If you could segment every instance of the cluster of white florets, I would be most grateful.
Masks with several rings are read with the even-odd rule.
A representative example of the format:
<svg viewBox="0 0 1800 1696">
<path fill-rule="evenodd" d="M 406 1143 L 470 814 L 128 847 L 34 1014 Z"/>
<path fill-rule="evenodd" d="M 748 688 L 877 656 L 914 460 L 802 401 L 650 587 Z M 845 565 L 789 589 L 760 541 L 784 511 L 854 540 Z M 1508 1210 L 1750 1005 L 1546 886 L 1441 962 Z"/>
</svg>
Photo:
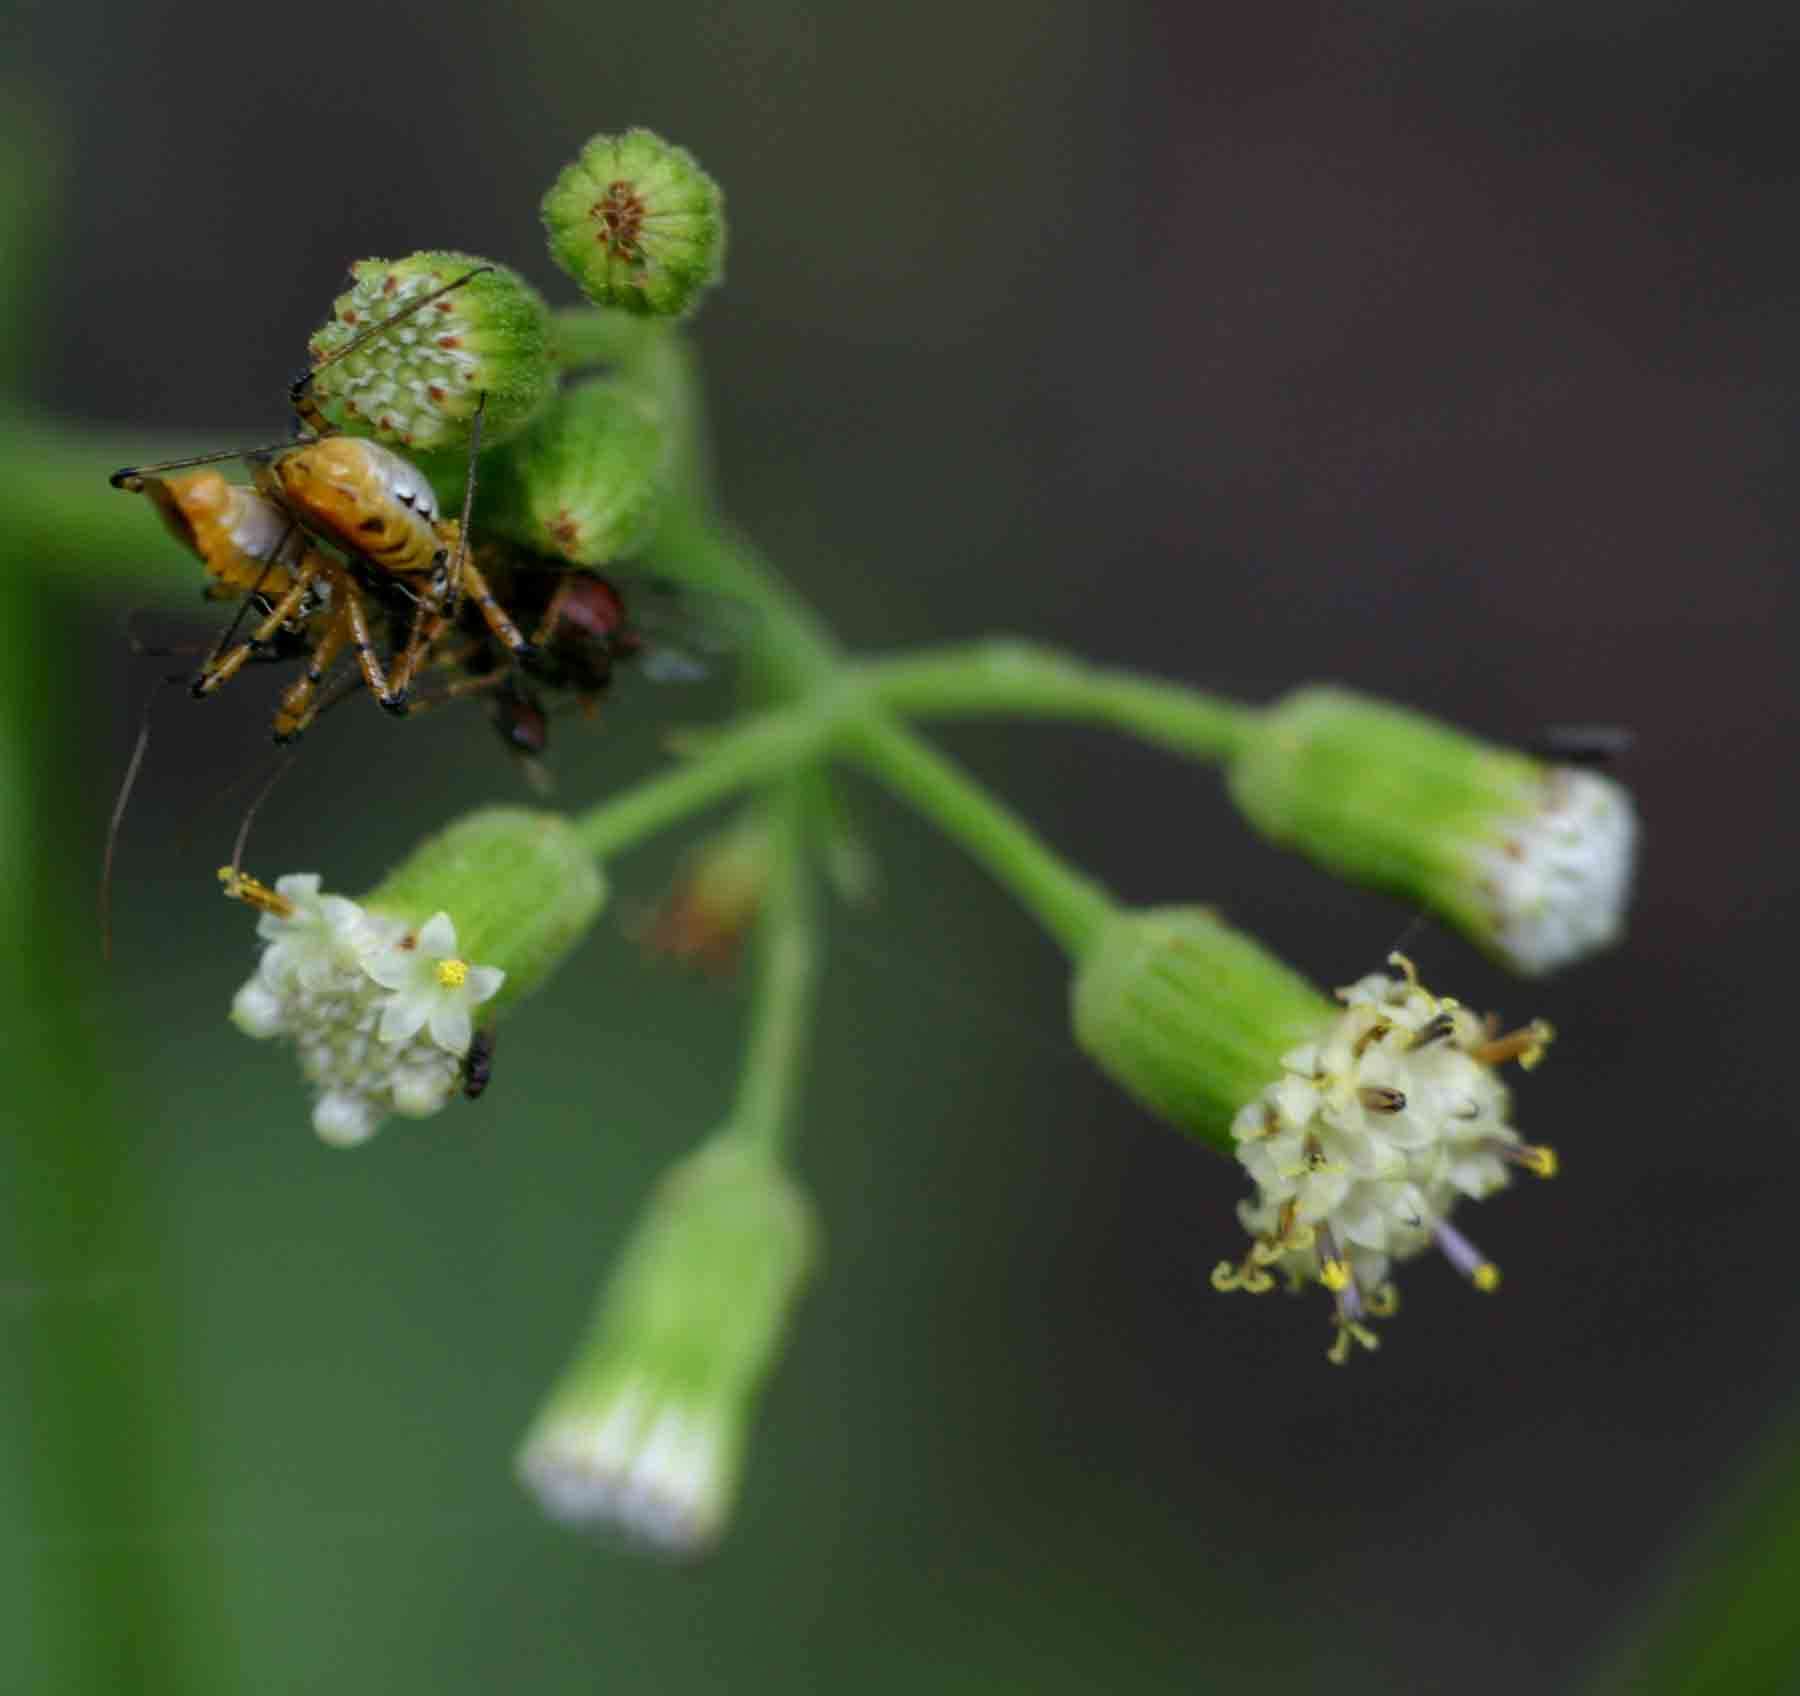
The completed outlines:
<svg viewBox="0 0 1800 1696">
<path fill-rule="evenodd" d="M 262 909 L 256 930 L 266 945 L 254 973 L 233 998 L 231 1018 L 241 1031 L 256 1038 L 286 1037 L 295 1045 L 303 1071 L 318 1091 L 311 1122 L 322 1139 L 342 1146 L 363 1142 L 392 1113 L 421 1119 L 438 1111 L 457 1088 L 473 1038 L 473 1010 L 498 992 L 506 974 L 495 967 L 472 965 L 458 956 L 455 927 L 442 912 L 414 930 L 397 918 L 368 911 L 344 897 L 322 894 L 314 873 L 283 876 L 271 892 L 240 878 L 238 893 Z"/>
<path fill-rule="evenodd" d="M 590 1530 L 609 1528 L 669 1553 L 692 1553 L 710 1543 L 718 1531 L 727 1494 L 727 1441 L 720 1422 L 657 1393 L 648 1381 L 626 1381 L 606 1405 L 585 1413 L 553 1415 L 531 1434 L 517 1461 L 519 1477 L 553 1519 Z"/>
<path fill-rule="evenodd" d="M 1554 970 L 1611 943 L 1622 930 L 1633 877 L 1638 823 L 1628 794 L 1620 784 L 1597 774 L 1565 766 L 1553 768 L 1545 778 L 1539 807 L 1509 820 L 1500 841 L 1483 846 L 1475 856 L 1476 875 L 1491 916 L 1495 946 L 1515 969 L 1534 974 Z"/>
<path fill-rule="evenodd" d="M 1291 1284 L 1322 1283 L 1335 1297 L 1338 1334 L 1330 1358 L 1342 1362 L 1353 1343 L 1375 1346 L 1364 1319 L 1394 1310 L 1390 1265 L 1435 1245 L 1480 1289 L 1496 1287 L 1499 1273 L 1447 1220 L 1458 1199 L 1480 1199 L 1507 1185 L 1513 1165 L 1549 1176 L 1555 1161 L 1549 1149 L 1525 1145 L 1507 1120 L 1508 1094 L 1495 1069 L 1508 1058 L 1534 1065 L 1552 1033 L 1541 1023 L 1504 1035 L 1453 1001 L 1433 996 L 1418 983 L 1409 963 L 1395 957 L 1405 976 L 1372 975 L 1337 993 L 1346 1009 L 1322 1035 L 1282 1056 L 1282 1075 L 1239 1111 L 1232 1126 L 1240 1160 L 1257 1185 L 1257 1195 L 1239 1206 L 1240 1220 L 1255 1240 L 1242 1263 L 1222 1262 L 1212 1280 L 1221 1289 L 1267 1290 L 1279 1271 Z"/>
</svg>

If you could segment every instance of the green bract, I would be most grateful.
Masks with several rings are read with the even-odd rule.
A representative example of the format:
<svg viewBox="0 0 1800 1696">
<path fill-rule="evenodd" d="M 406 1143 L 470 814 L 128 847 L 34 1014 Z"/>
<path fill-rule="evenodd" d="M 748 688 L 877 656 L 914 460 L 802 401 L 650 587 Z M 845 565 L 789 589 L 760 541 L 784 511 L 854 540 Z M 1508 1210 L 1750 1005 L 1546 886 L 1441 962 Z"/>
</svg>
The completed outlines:
<svg viewBox="0 0 1800 1696">
<path fill-rule="evenodd" d="M 692 312 L 702 292 L 722 279 L 725 241 L 723 198 L 719 187 L 688 152 L 641 128 L 592 138 L 546 193 L 541 206 L 551 255 L 594 303 L 639 314 L 678 317 Z"/>
<path fill-rule="evenodd" d="M 1230 1124 L 1237 1111 L 1281 1073 L 1281 1055 L 1324 1029 L 1337 1011 L 1322 994 L 1250 938 L 1230 928 L 1206 907 L 1174 907 L 1114 913 L 1079 963 L 1072 987 L 1073 1028 L 1078 1045 L 1138 1102 L 1198 1138 L 1230 1151 Z"/>
<path fill-rule="evenodd" d="M 545 555 L 579 565 L 599 566 L 629 555 L 648 537 L 661 515 L 671 472 L 671 443 L 659 406 L 641 389 L 619 378 L 601 378 L 564 390 L 521 436 L 481 463 L 476 512 L 481 528 Z"/>
<path fill-rule="evenodd" d="M 466 450 L 475 413 L 484 396 L 482 442 L 493 446 L 518 433 L 549 398 L 555 383 L 548 309 L 539 294 L 514 271 L 456 251 L 429 251 L 396 260 L 367 259 L 352 265 L 353 288 L 336 301 L 333 318 L 309 341 L 309 353 L 317 368 L 310 390 L 322 413 L 336 427 L 424 453 Z M 323 363 L 372 327 L 395 317 L 412 302 L 465 276 L 470 279 L 393 323 L 392 327 L 333 363 Z"/>
</svg>

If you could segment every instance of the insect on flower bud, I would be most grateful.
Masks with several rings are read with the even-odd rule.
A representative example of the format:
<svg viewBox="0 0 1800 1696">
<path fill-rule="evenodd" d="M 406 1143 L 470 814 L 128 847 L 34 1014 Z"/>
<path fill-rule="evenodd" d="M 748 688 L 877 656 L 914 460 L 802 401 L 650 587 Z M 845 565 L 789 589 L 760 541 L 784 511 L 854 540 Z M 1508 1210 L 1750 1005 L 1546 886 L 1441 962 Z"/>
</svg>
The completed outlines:
<svg viewBox="0 0 1800 1696">
<path fill-rule="evenodd" d="M 592 138 L 546 193 L 541 206 L 552 256 L 594 303 L 643 315 L 684 316 L 694 309 L 702 292 L 722 279 L 725 239 L 722 192 L 691 154 L 640 128 Z"/>
<path fill-rule="evenodd" d="M 520 437 L 483 462 L 482 519 L 485 527 L 540 554 L 585 566 L 602 566 L 629 555 L 647 539 L 661 515 L 671 472 L 671 437 L 655 401 L 636 386 L 618 379 L 599 379 L 565 389 Z"/>
<path fill-rule="evenodd" d="M 444 1106 L 466 1078 L 477 1030 L 546 977 L 591 924 L 602 903 L 603 883 L 566 823 L 554 815 L 498 808 L 474 813 L 432 838 L 362 903 L 321 892 L 317 874 L 289 874 L 270 888 L 237 872 L 222 872 L 227 894 L 259 910 L 257 933 L 266 945 L 254 973 L 233 998 L 232 1021 L 253 1038 L 285 1037 L 295 1045 L 303 1073 L 317 1090 L 313 1127 L 328 1143 L 351 1145 L 365 1141 L 389 1114 L 426 1118 Z"/>
<path fill-rule="evenodd" d="M 664 1179 L 603 1292 L 588 1335 L 539 1412 L 516 1457 L 519 1477 L 553 1518 L 587 1529 L 615 1531 L 667 1553 L 690 1556 L 704 1551 L 721 1533 L 733 1502 L 757 1397 L 784 1341 L 791 1311 L 813 1259 L 816 1230 L 807 1198 L 765 1155 L 726 1134 L 673 1168 Z"/>
<path fill-rule="evenodd" d="M 517 434 L 549 399 L 557 378 L 550 347 L 548 308 L 535 290 L 513 270 L 452 251 L 429 251 L 397 260 L 363 259 L 352 266 L 353 287 L 335 302 L 333 318 L 308 343 L 316 371 L 310 391 L 321 411 L 335 427 L 423 453 L 466 451 L 477 406 L 482 405 L 482 444 L 489 448 Z M 340 358 L 332 358 L 370 328 L 402 313 L 409 304 L 464 277 L 469 278 Z"/>
<path fill-rule="evenodd" d="M 1570 963 L 1614 941 L 1622 929 L 1635 857 L 1636 819 L 1627 791 L 1606 777 L 1571 766 L 1557 766 L 1476 740 L 1418 714 L 1341 689 L 1320 687 L 1298 690 L 1266 711 L 1228 774 L 1232 797 L 1255 828 L 1354 882 L 1390 892 L 1439 914 L 1516 972 L 1535 975 Z"/>
</svg>

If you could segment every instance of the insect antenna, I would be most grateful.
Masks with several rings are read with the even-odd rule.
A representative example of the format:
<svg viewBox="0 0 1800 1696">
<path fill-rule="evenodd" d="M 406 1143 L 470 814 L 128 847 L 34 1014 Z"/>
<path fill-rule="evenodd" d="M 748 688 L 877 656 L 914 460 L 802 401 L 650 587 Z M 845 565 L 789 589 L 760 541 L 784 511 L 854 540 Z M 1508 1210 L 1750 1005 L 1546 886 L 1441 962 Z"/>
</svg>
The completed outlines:
<svg viewBox="0 0 1800 1696">
<path fill-rule="evenodd" d="M 165 462 L 122 468 L 109 475 L 109 482 L 112 487 L 142 493 L 144 478 L 162 472 L 278 453 L 294 445 L 292 439 L 254 448 L 232 448 Z"/>
<path fill-rule="evenodd" d="M 291 747 L 279 757 L 273 771 L 246 809 L 234 842 L 230 865 L 230 877 L 233 883 L 240 878 L 244 853 L 256 814 L 293 763 L 299 750 Z"/>
<path fill-rule="evenodd" d="M 145 701 L 137 736 L 111 812 L 105 837 L 98 897 L 98 916 L 103 960 L 110 962 L 112 953 L 111 895 L 116 847 L 128 803 L 147 751 L 151 711 L 159 695 L 153 692 Z M 164 678 L 165 683 L 183 681 L 180 677 Z"/>
<path fill-rule="evenodd" d="M 477 480 L 477 466 L 487 394 L 482 392 L 471 421 L 471 434 L 462 510 L 455 556 L 450 569 L 446 605 L 446 616 L 453 619 L 461 596 L 463 576 L 469 549 L 469 532 Z"/>
</svg>

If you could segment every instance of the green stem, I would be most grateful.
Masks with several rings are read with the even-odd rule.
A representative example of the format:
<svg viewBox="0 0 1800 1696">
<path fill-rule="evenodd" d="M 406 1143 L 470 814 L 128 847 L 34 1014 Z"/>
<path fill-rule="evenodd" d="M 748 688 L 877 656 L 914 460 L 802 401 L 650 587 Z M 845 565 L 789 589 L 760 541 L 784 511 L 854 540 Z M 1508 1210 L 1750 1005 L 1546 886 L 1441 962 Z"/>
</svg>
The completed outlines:
<svg viewBox="0 0 1800 1696">
<path fill-rule="evenodd" d="M 567 369 L 603 366 L 630 368 L 651 357 L 653 345 L 667 340 L 675 333 L 666 320 L 605 308 L 588 306 L 558 309 L 552 312 L 551 344 L 558 362 Z"/>
<path fill-rule="evenodd" d="M 854 720 L 844 740 L 871 773 L 918 808 L 978 860 L 1030 910 L 1073 959 L 1080 959 L 1116 906 L 1109 894 L 1052 850 L 1025 822 L 943 755 L 891 718 L 873 712 Z"/>
<path fill-rule="evenodd" d="M 803 1074 L 816 997 L 819 953 L 818 923 L 806 846 L 805 774 L 795 774 L 780 786 L 767 805 L 776 852 L 758 923 L 752 1017 L 729 1135 L 777 1156 L 794 1122 L 794 1105 Z"/>
<path fill-rule="evenodd" d="M 816 699 L 750 719 L 713 737 L 680 768 L 645 782 L 588 810 L 576 820 L 576 828 L 587 850 L 603 860 L 737 790 L 778 777 L 821 751 L 829 743 L 842 715 L 823 699 Z"/>
<path fill-rule="evenodd" d="M 1259 711 L 1177 684 L 1136 673 L 1096 667 L 1046 647 L 1004 638 L 865 665 L 864 676 L 884 704 L 911 716 L 929 717 L 986 714 L 1085 720 L 1119 729 L 1188 757 L 1211 760 L 1232 758 L 1254 728 Z"/>
</svg>

